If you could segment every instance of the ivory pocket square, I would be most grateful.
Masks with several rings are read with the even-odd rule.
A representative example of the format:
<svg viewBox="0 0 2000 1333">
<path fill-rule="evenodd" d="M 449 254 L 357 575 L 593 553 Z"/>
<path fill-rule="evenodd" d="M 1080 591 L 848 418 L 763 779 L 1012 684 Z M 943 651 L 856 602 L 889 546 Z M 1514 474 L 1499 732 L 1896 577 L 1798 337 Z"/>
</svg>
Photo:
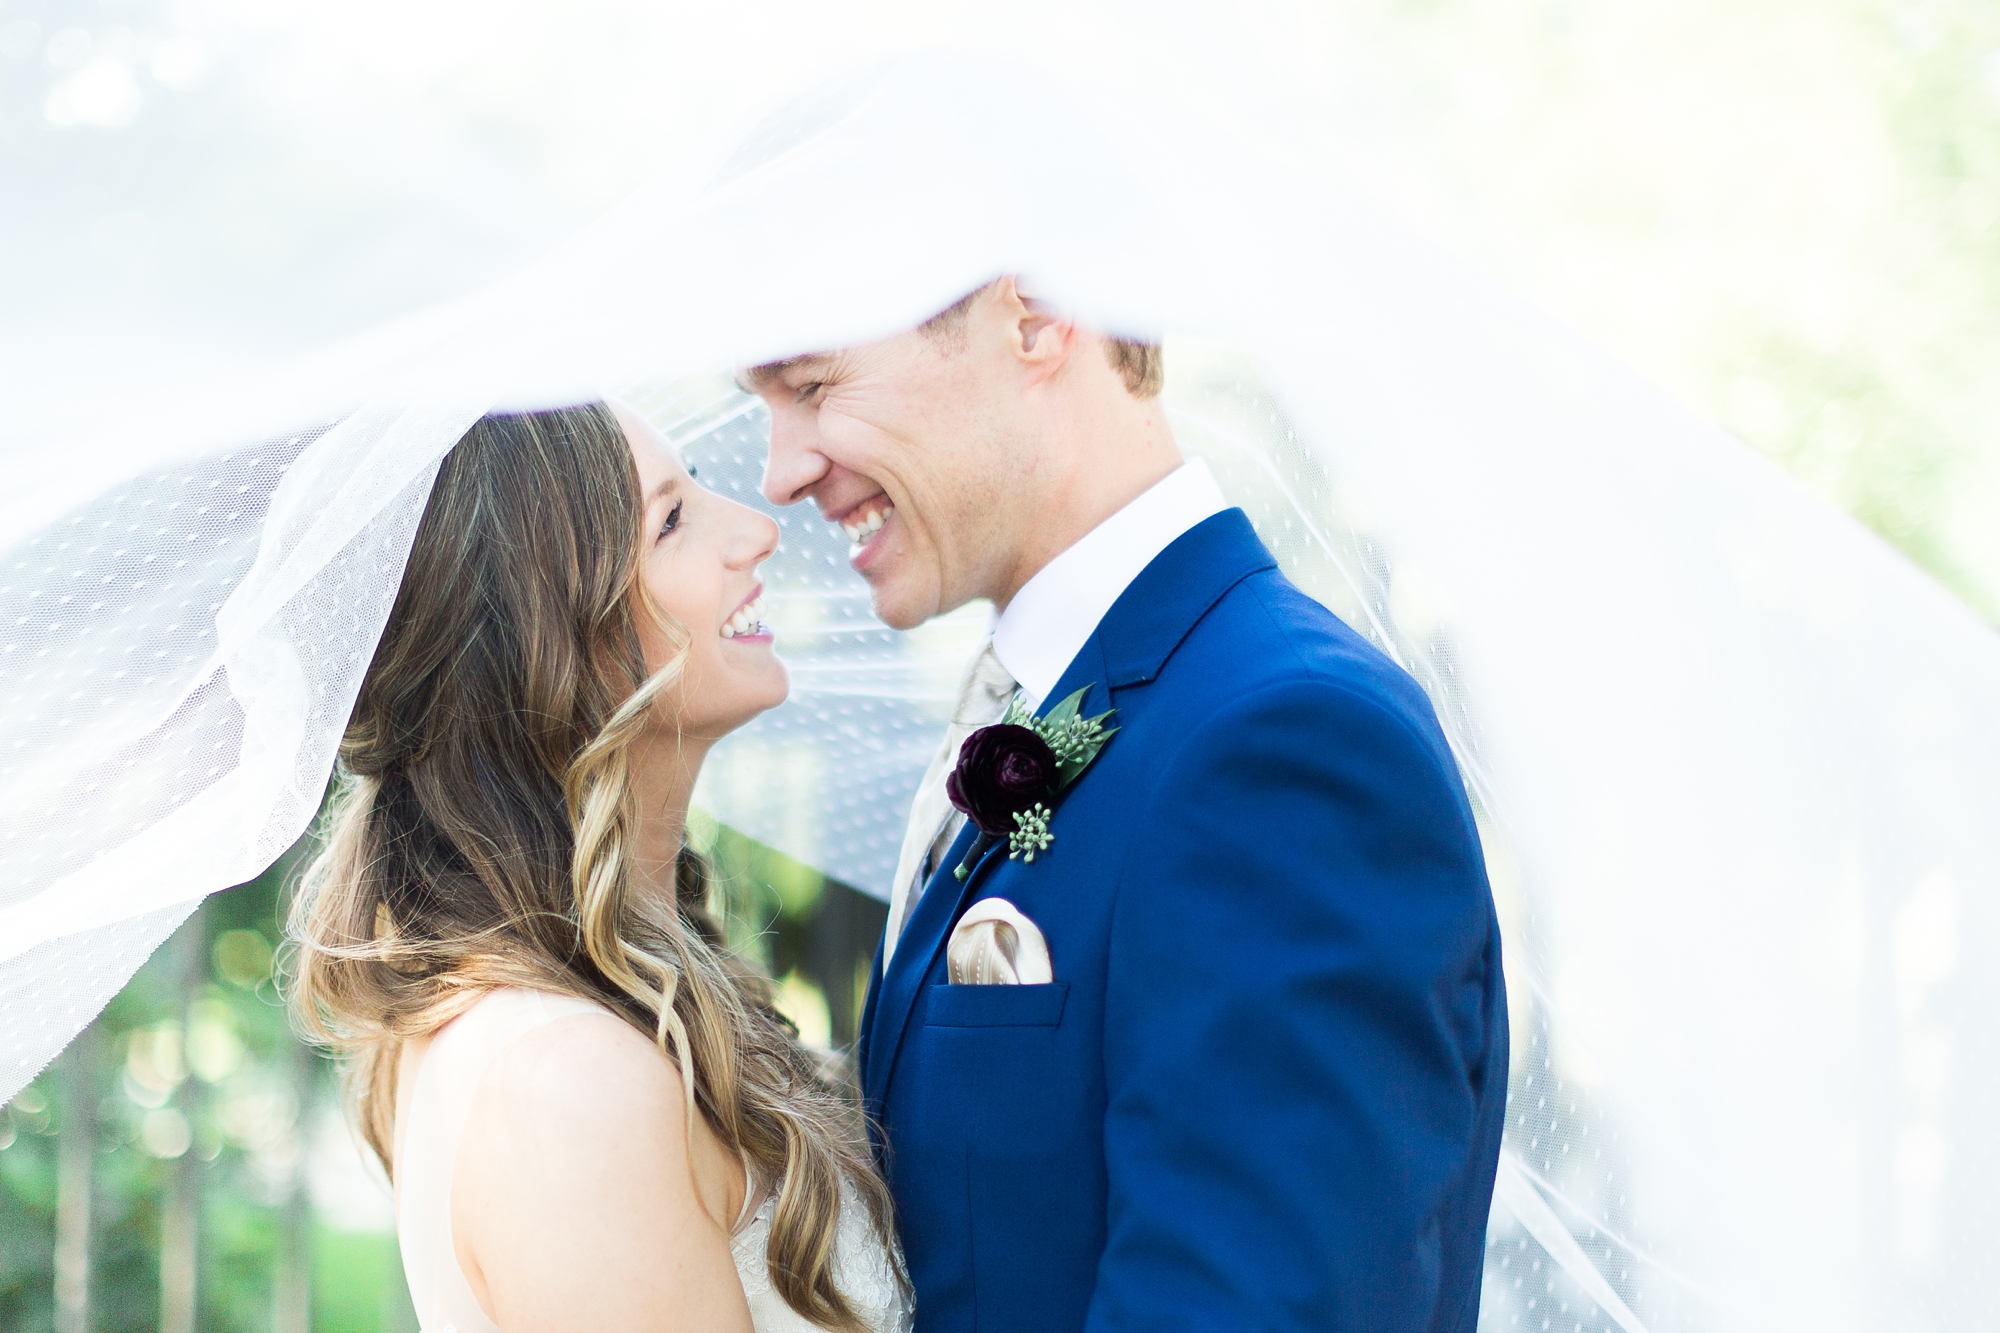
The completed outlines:
<svg viewBox="0 0 2000 1333">
<path fill-rule="evenodd" d="M 1012 904 L 1002 899 L 985 899 L 974 904 L 957 923 L 947 945 L 948 981 L 955 985 L 1026 985 L 1049 984 L 1053 979 L 1050 957 L 1045 939 L 1039 928 Z"/>
</svg>

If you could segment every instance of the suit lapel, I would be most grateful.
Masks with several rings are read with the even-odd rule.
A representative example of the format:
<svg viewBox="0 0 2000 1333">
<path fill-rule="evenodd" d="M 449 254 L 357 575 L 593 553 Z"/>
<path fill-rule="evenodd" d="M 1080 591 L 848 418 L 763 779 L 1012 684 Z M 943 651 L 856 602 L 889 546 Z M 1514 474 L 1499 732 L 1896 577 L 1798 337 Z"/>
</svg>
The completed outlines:
<svg viewBox="0 0 2000 1333">
<path fill-rule="evenodd" d="M 1276 565 L 1240 510 L 1231 509 L 1207 519 L 1171 544 L 1125 590 L 1041 704 L 1043 712 L 1081 687 L 1092 687 L 1082 704 L 1087 715 L 1111 707 L 1114 690 L 1151 681 L 1190 629 L 1225 592 L 1249 574 Z M 953 874 L 977 832 L 968 822 L 927 884 L 870 1002 L 864 1060 L 864 1090 L 871 1106 L 880 1107 L 921 990 L 954 925 L 983 879 L 1007 859 L 1003 843 L 989 849 L 962 885 Z"/>
<path fill-rule="evenodd" d="M 870 1103 L 879 1105 L 902 1044 L 919 992 L 965 903 L 996 858 L 1005 859 L 1004 845 L 996 844 L 988 850 L 962 885 L 953 874 L 978 832 L 968 821 L 933 874 L 907 923 L 881 984 L 868 1044 L 864 1090 Z"/>
</svg>

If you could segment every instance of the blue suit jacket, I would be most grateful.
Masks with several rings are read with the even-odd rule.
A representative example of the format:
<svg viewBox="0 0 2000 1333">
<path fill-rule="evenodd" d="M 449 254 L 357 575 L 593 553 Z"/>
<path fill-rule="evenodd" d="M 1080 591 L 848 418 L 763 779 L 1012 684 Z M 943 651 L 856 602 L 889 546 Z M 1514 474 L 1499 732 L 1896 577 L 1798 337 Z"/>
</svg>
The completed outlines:
<svg viewBox="0 0 2000 1333">
<path fill-rule="evenodd" d="M 1126 589 L 1050 695 L 1051 704 L 1087 684 L 1086 715 L 1114 706 L 1119 731 L 1056 808 L 1053 846 L 1030 865 L 992 849 L 963 886 L 951 874 L 973 837 L 968 828 L 925 889 L 885 978 L 878 969 L 863 1020 L 860 1063 L 916 1291 L 919 1333 L 1309 1330 L 1471 1333 L 1476 1320 L 1485 1230 L 1502 1130 L 1508 1048 L 1499 934 L 1474 823 L 1455 765 L 1426 698 L 1408 676 L 1283 577 L 1240 510 L 1226 510 L 1181 536 Z M 1041 986 L 947 986 L 943 944 L 964 909 L 986 896 L 1009 899 L 1043 928 L 1057 981 Z"/>
</svg>

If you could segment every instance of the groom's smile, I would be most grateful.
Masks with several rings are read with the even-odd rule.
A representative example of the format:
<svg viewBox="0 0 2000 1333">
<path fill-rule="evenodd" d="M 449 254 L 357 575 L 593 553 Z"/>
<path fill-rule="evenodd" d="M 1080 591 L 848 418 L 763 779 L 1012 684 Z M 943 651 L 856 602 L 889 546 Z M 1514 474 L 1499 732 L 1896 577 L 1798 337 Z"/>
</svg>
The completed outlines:
<svg viewBox="0 0 2000 1333">
<path fill-rule="evenodd" d="M 881 494 L 864 501 L 838 516 L 827 515 L 840 527 L 850 543 L 850 561 L 859 569 L 866 563 L 868 552 L 878 544 L 876 540 L 896 510 L 886 494 Z"/>
</svg>

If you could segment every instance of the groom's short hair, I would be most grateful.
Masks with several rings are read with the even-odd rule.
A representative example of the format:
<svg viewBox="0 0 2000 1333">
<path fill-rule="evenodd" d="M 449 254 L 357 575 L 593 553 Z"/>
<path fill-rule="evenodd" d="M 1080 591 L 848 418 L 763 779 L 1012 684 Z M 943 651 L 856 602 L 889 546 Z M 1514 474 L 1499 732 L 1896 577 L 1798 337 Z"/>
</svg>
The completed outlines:
<svg viewBox="0 0 2000 1333">
<path fill-rule="evenodd" d="M 1105 348 L 1108 361 L 1134 396 L 1143 399 L 1157 396 L 1162 390 L 1164 378 L 1163 352 L 1159 344 L 1134 340 L 1105 337 Z M 919 326 L 922 333 L 941 342 L 959 338 L 967 314 L 974 300 L 993 284 L 989 283 L 967 294 Z"/>
</svg>

